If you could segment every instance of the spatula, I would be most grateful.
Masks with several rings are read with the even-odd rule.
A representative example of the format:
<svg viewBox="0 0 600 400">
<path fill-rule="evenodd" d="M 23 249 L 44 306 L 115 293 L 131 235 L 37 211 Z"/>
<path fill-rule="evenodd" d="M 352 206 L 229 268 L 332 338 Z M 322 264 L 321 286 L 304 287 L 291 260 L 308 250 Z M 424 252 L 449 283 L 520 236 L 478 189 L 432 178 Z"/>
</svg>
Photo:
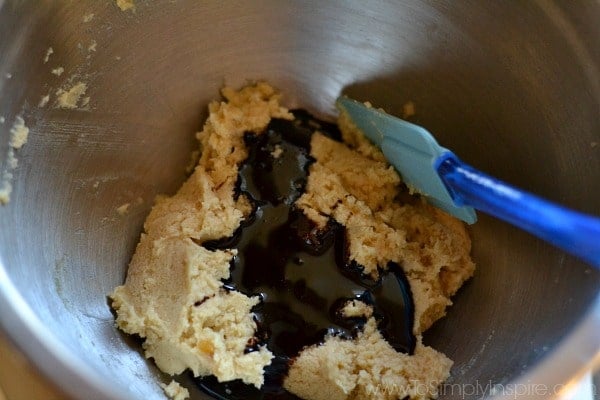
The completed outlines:
<svg viewBox="0 0 600 400">
<path fill-rule="evenodd" d="M 470 224 L 476 222 L 476 209 L 508 222 L 600 268 L 600 218 L 579 213 L 521 190 L 483 173 L 461 161 L 453 152 L 439 145 L 431 134 L 423 128 L 346 97 L 339 97 L 336 103 L 340 112 L 346 112 L 357 127 L 376 145 L 380 147 L 387 159 L 398 171 L 409 188 L 423 195 L 434 205 Z"/>
</svg>

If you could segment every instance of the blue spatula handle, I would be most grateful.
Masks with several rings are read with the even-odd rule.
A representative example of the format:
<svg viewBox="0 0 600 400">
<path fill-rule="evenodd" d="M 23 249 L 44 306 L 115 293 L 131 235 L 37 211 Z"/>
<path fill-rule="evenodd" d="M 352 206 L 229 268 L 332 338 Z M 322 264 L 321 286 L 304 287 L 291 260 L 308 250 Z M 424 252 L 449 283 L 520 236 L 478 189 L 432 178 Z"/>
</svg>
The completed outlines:
<svg viewBox="0 0 600 400">
<path fill-rule="evenodd" d="M 510 223 L 580 258 L 600 269 L 600 219 L 580 213 L 550 202 L 516 188 L 487 175 L 464 163 L 449 151 L 438 159 L 436 167 L 441 178 L 451 193 L 456 204 L 470 206 Z"/>
</svg>

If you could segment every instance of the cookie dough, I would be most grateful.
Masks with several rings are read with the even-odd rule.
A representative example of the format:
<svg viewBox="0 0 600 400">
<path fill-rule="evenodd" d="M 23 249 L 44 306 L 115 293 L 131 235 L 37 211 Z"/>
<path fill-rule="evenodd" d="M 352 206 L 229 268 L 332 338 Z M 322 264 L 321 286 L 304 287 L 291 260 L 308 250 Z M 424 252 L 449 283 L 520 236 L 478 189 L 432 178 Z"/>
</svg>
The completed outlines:
<svg viewBox="0 0 600 400">
<path fill-rule="evenodd" d="M 111 297 L 118 327 L 127 333 L 141 335 L 146 356 L 153 359 L 162 371 L 175 376 L 188 368 L 196 376 L 214 375 L 220 382 L 236 380 L 261 388 L 265 382 L 264 370 L 274 362 L 275 354 L 263 343 L 256 345 L 258 328 L 254 310 L 261 301 L 260 297 L 246 295 L 224 284 L 231 276 L 230 266 L 239 251 L 235 248 L 208 248 L 202 244 L 233 236 L 253 212 L 252 200 L 237 191 L 239 166 L 249 157 L 244 137 L 249 132 L 260 136 L 273 118 L 291 120 L 295 117 L 280 104 L 280 95 L 266 83 L 258 83 L 236 91 L 226 87 L 222 92 L 224 100 L 210 103 L 208 120 L 199 134 L 201 157 L 193 173 L 173 197 L 159 197 L 144 225 L 144 230 L 130 264 L 125 284 L 116 288 Z M 283 383 L 284 389 L 306 399 L 423 399 L 435 397 L 436 386 L 448 377 L 452 363 L 446 356 L 422 344 L 421 333 L 444 314 L 451 302 L 450 298 L 473 273 L 474 265 L 470 258 L 470 240 L 462 223 L 408 194 L 395 170 L 387 164 L 381 152 L 369 143 L 343 114 L 339 121 L 343 143 L 319 133 L 312 134 L 309 154 L 314 158 L 303 193 L 294 205 L 319 228 L 331 221 L 344 226 L 349 259 L 362 267 L 364 274 L 376 281 L 392 262 L 400 264 L 409 283 L 414 303 L 414 333 L 416 344 L 411 354 L 399 352 L 388 343 L 380 330 L 371 305 L 357 299 L 347 302 L 343 308 L 343 317 L 364 319 L 363 327 L 352 339 L 328 333 L 321 342 L 304 348 L 292 361 Z M 275 146 L 271 154 L 275 161 L 285 157 L 285 149 Z"/>
<path fill-rule="evenodd" d="M 10 131 L 11 135 L 9 146 L 16 150 L 21 149 L 28 139 L 29 133 L 29 128 L 25 125 L 25 121 L 21 116 L 17 116 L 13 125 Z"/>
<path fill-rule="evenodd" d="M 10 139 L 6 157 L 6 162 L 0 175 L 0 205 L 5 205 L 9 203 L 12 190 L 13 171 L 17 168 L 18 160 L 15 153 L 22 148 L 27 142 L 29 135 L 29 129 L 26 125 L 24 120 L 21 116 L 17 116 L 10 130 Z M 4 123 L 4 117 L 0 117 L 0 123 Z"/>
<path fill-rule="evenodd" d="M 124 11 L 135 10 L 135 4 L 134 0 L 115 0 L 116 2 L 116 4 L 121 11 Z"/>
<path fill-rule="evenodd" d="M 179 383 L 175 381 L 171 381 L 168 385 L 163 383 L 159 384 L 167 396 L 174 400 L 185 400 L 189 398 L 189 392 L 186 388 L 182 387 Z"/>
<path fill-rule="evenodd" d="M 86 92 L 88 88 L 86 83 L 82 82 L 78 82 L 69 88 L 64 88 L 58 89 L 55 93 L 57 97 L 56 106 L 57 108 L 68 109 L 77 109 L 81 99 Z M 84 103 L 80 105 L 85 106 Z"/>
</svg>

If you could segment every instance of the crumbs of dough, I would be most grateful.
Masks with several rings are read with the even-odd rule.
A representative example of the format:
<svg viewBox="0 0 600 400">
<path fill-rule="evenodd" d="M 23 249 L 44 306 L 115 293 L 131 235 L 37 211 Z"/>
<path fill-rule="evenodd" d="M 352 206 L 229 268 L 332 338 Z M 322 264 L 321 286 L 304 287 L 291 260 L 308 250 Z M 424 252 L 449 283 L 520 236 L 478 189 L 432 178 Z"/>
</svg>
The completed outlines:
<svg viewBox="0 0 600 400">
<path fill-rule="evenodd" d="M 274 159 L 278 159 L 283 154 L 284 150 L 279 144 L 277 144 L 274 149 L 271 153 L 271 154 Z"/>
<path fill-rule="evenodd" d="M 200 157 L 200 150 L 195 150 L 191 152 L 189 162 L 185 169 L 185 173 L 189 174 L 193 171 L 197 164 Z"/>
<path fill-rule="evenodd" d="M 234 198 L 239 165 L 248 155 L 243 136 L 247 131 L 262 132 L 273 117 L 293 119 L 287 110 L 279 105 L 279 94 L 267 84 L 259 83 L 238 91 L 226 87 L 222 91 L 225 101 L 214 101 L 209 104 L 209 116 L 202 131 L 197 134 L 203 150 L 193 173 L 174 196 L 159 196 L 144 224 L 144 231 L 129 266 L 125 284 L 116 288 L 110 296 L 117 315 L 117 326 L 127 333 L 140 335 L 144 340 L 145 357 L 153 359 L 160 370 L 171 375 L 178 374 L 188 369 L 196 376 L 214 375 L 220 381 L 239 379 L 247 384 L 261 387 L 264 381 L 263 370 L 271 361 L 274 355 L 263 345 L 256 351 L 246 352 L 247 343 L 254 337 L 257 327 L 252 309 L 259 301 L 258 296 L 248 296 L 240 292 L 225 290 L 222 281 L 230 276 L 230 263 L 238 251 L 234 249 L 212 251 L 196 244 L 232 235 L 250 211 L 247 203 Z"/>
<path fill-rule="evenodd" d="M 131 204 L 129 203 L 125 203 L 120 206 L 116 208 L 116 212 L 120 215 L 122 216 L 126 215 L 129 211 Z"/>
<path fill-rule="evenodd" d="M 83 22 L 86 23 L 91 22 L 95 15 L 94 13 L 90 13 L 85 15 L 84 15 L 82 19 Z"/>
<path fill-rule="evenodd" d="M 115 210 L 120 216 L 124 216 L 130 212 L 132 208 L 132 206 L 138 206 L 143 205 L 144 201 L 141 197 L 137 197 L 133 203 L 129 202 L 123 204 L 115 209 Z M 99 181 L 96 181 L 93 185 L 94 189 L 98 188 L 99 185 Z"/>
<path fill-rule="evenodd" d="M 12 192 L 12 183 L 11 185 L 12 174 L 4 171 L 2 175 L 2 178 L 0 182 L 0 205 L 7 205 L 10 201 L 10 196 Z"/>
<path fill-rule="evenodd" d="M 48 62 L 50 58 L 50 57 L 54 52 L 53 48 L 51 47 L 49 47 L 46 52 L 43 60 L 44 64 Z"/>
<path fill-rule="evenodd" d="M 352 300 L 347 302 L 342 310 L 343 315 L 347 318 L 360 317 L 371 317 L 373 314 L 373 308 L 365 303 L 361 301 L 356 300 Z"/>
<path fill-rule="evenodd" d="M 13 176 L 12 171 L 16 168 L 17 164 L 17 160 L 14 155 L 14 149 L 11 147 L 9 147 L 7 158 L 7 162 L 2 173 L 0 181 L 0 204 L 5 205 L 9 203 L 13 187 L 12 186 L 12 180 Z"/>
<path fill-rule="evenodd" d="M 58 67 L 54 69 L 52 69 L 51 73 L 57 76 L 61 76 L 64 71 L 64 68 L 62 67 Z"/>
<path fill-rule="evenodd" d="M 18 160 L 15 155 L 15 150 L 21 149 L 28 139 L 29 129 L 26 125 L 24 120 L 21 116 L 17 116 L 10 130 L 11 135 L 6 158 L 6 163 L 0 179 L 0 204 L 4 205 L 9 203 L 13 187 L 11 182 L 13 177 L 12 171 L 18 166 Z M 5 122 L 3 116 L 1 122 Z"/>
<path fill-rule="evenodd" d="M 17 116 L 13 125 L 10 131 L 11 133 L 11 137 L 9 145 L 15 149 L 19 149 L 26 143 L 28 139 L 29 129 L 25 124 L 24 120 L 21 116 Z"/>
<path fill-rule="evenodd" d="M 161 387 L 167 396 L 173 400 L 185 400 L 189 398 L 189 391 L 185 388 L 181 386 L 178 382 L 173 380 L 168 384 L 160 383 Z"/>
<path fill-rule="evenodd" d="M 39 103 L 38 102 L 38 107 L 41 108 L 45 107 L 49 101 L 50 100 L 50 96 L 48 95 L 44 95 L 46 96 L 42 96 Z"/>
<path fill-rule="evenodd" d="M 135 4 L 134 0 L 116 0 L 116 4 L 120 9 L 122 11 L 135 10 Z"/>
<path fill-rule="evenodd" d="M 406 119 L 411 117 L 415 115 L 416 113 L 416 107 L 414 102 L 413 101 L 409 101 L 405 103 L 404 102 L 402 109 L 402 118 Z"/>
<path fill-rule="evenodd" d="M 87 84 L 83 82 L 78 82 L 69 88 L 65 89 L 60 89 L 56 91 L 57 100 L 56 105 L 57 108 L 70 109 L 78 109 L 78 104 L 82 96 L 86 93 L 87 89 Z"/>
</svg>

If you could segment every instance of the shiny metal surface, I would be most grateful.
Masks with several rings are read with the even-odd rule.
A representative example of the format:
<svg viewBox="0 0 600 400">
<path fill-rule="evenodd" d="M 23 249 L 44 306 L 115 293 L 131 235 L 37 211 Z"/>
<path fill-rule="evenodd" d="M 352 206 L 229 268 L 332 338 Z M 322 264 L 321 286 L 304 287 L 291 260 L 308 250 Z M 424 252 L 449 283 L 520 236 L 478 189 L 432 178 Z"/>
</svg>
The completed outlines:
<svg viewBox="0 0 600 400">
<path fill-rule="evenodd" d="M 289 2 L 271 1 L 251 2 L 137 1 L 135 12 L 121 12 L 112 1 L 0 1 L 0 115 L 6 119 L 0 126 L 0 168 L 5 168 L 10 125 L 21 114 L 31 129 L 28 143 L 18 152 L 11 203 L 0 208 L 0 326 L 50 378 L 75 398 L 93 399 L 164 399 L 157 382 L 167 379 L 142 357 L 138 344 L 116 331 L 105 296 L 123 280 L 144 219 L 156 194 L 173 192 L 181 182 L 208 101 L 216 97 L 223 83 L 237 86 L 249 79 L 267 79 L 283 91 L 290 106 L 298 105 L 331 117 L 335 98 L 342 92 L 399 114 L 407 100 L 416 104 L 415 122 L 424 126 L 466 161 L 498 177 L 581 211 L 600 216 L 600 87 L 599 4 L 595 2 L 396 1 L 392 2 Z M 468 395 L 469 385 L 498 384 L 547 384 L 549 399 L 556 384 L 568 383 L 600 359 L 600 273 L 534 238 L 482 215 L 473 229 L 474 256 L 479 266 L 476 277 L 461 290 L 447 318 L 434 326 L 424 340 L 455 359 L 452 382 L 463 386 L 463 393 L 445 393 L 443 399 L 480 398 L 482 393 Z M 54 109 L 54 92 L 71 80 L 88 82 L 89 111 Z M 51 92 L 51 102 L 44 108 L 36 107 L 41 97 Z M 115 208 L 131 202 L 130 212 L 121 217 Z M 59 78 L 50 71 L 60 65 L 66 70 Z M 47 64 L 42 61 L 49 46 L 54 50 Z M 87 49 L 96 40 L 96 52 Z M 568 395 L 568 384 L 559 394 Z M 82 19 L 93 12 L 91 22 Z"/>
</svg>

